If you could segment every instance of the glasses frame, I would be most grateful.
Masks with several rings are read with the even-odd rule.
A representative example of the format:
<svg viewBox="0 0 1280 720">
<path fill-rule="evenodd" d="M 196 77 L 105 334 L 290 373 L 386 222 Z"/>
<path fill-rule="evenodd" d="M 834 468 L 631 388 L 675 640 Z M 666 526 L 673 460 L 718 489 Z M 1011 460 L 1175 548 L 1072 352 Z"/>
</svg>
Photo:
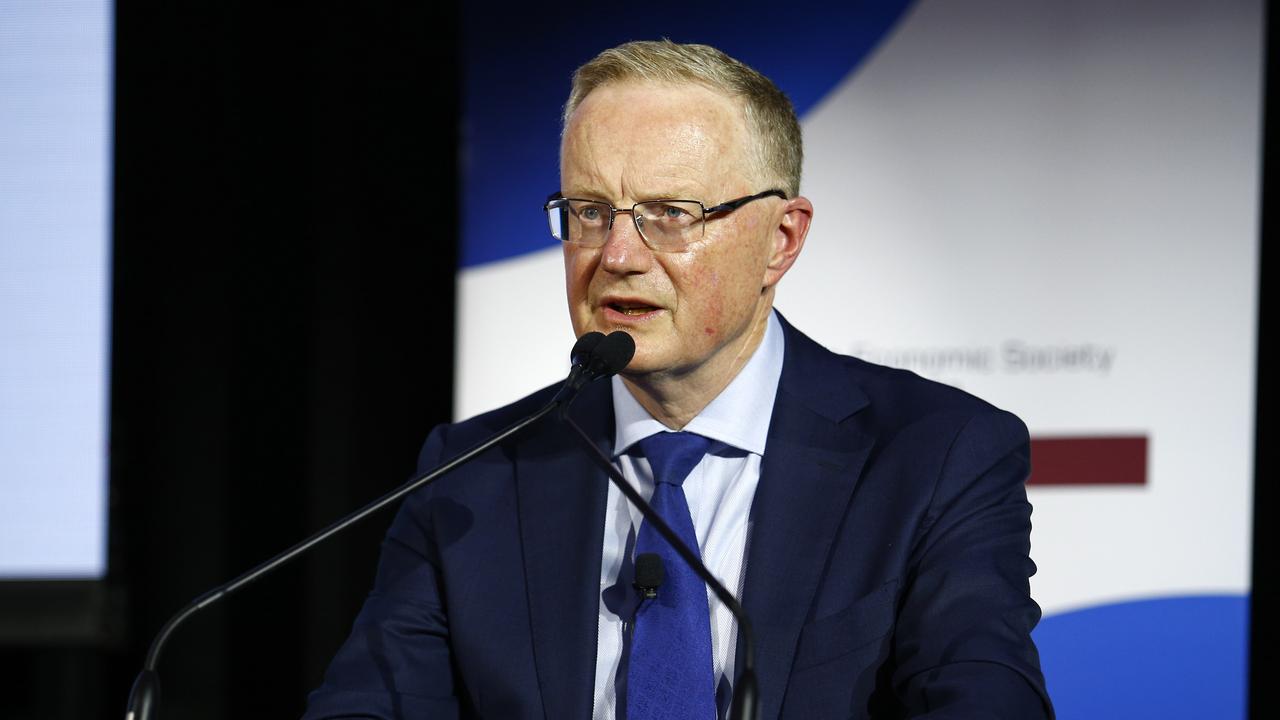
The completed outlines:
<svg viewBox="0 0 1280 720">
<path fill-rule="evenodd" d="M 583 247 L 603 247 L 613 227 L 617 214 L 622 213 L 630 214 L 634 226 L 647 247 L 656 252 L 676 252 L 685 248 L 655 247 L 653 243 L 646 235 L 636 216 L 636 209 L 639 205 L 666 202 L 678 202 L 696 204 L 701 208 L 702 213 L 698 223 L 704 237 L 706 221 L 709 215 L 725 212 L 730 212 L 758 199 L 773 196 L 786 200 L 788 195 L 780 189 L 771 189 L 762 192 L 726 201 L 708 208 L 700 201 L 688 199 L 664 198 L 634 203 L 630 208 L 616 208 L 607 202 L 582 198 L 565 198 L 560 191 L 552 194 L 548 197 L 543 209 L 548 215 L 548 222 L 552 232 L 552 236 L 564 243 L 583 244 L 577 241 L 556 236 L 553 221 L 550 213 L 555 210 L 565 213 L 568 203 L 576 201 L 606 206 L 609 210 L 609 219 L 601 245 L 583 245 Z M 562 219 L 561 226 L 565 228 L 566 224 Z"/>
</svg>

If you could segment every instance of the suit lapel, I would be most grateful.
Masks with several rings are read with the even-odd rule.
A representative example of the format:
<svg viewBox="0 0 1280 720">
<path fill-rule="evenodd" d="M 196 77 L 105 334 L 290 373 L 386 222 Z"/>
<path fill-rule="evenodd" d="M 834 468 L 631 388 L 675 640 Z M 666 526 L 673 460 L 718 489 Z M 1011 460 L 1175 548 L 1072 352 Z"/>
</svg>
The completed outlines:
<svg viewBox="0 0 1280 720">
<path fill-rule="evenodd" d="M 762 700 L 762 718 L 778 716 L 800 633 L 822 577 L 832 543 L 874 440 L 855 428 L 855 424 L 842 422 L 867 404 L 867 400 L 837 356 L 819 346 L 783 321 L 787 337 L 784 363 L 761 469 L 761 476 L 753 504 L 743 601 L 757 637 L 757 668 Z M 738 665 L 741 669 L 743 647 L 739 645 Z"/>
<path fill-rule="evenodd" d="M 515 466 L 519 515 L 536 669 L 546 718 L 585 718 L 591 715 L 594 687 L 600 568 L 608 477 L 594 465 L 573 436 L 573 429 L 549 416 L 520 447 Z M 606 453 L 613 447 L 613 416 L 608 382 L 588 386 L 574 405 L 573 416 Z"/>
</svg>

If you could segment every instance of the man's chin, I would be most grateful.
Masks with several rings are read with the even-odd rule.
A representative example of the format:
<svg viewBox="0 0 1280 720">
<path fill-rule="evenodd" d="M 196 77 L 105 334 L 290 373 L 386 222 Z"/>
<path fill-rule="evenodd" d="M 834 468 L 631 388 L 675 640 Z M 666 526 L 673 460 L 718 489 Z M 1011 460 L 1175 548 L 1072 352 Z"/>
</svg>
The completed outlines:
<svg viewBox="0 0 1280 720">
<path fill-rule="evenodd" d="M 666 369 L 638 346 L 636 354 L 620 374 L 629 379 L 638 381 L 662 372 Z"/>
<path fill-rule="evenodd" d="M 641 339 L 637 337 L 637 351 L 632 360 L 620 374 L 630 380 L 639 382 L 659 380 L 678 379 L 687 375 L 694 367 L 680 364 L 672 358 L 655 351 L 651 348 L 647 349 Z"/>
</svg>

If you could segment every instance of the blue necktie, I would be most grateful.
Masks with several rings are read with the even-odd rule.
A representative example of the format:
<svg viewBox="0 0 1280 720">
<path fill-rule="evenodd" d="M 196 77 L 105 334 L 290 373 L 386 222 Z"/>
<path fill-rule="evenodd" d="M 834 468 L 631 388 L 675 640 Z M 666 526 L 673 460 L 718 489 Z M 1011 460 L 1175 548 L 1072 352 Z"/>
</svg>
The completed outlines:
<svg viewBox="0 0 1280 720">
<path fill-rule="evenodd" d="M 662 558 L 665 576 L 656 598 L 640 605 L 633 628 L 626 689 L 627 720 L 713 720 L 717 715 L 711 652 L 710 621 L 706 587 L 698 576 L 652 526 L 642 523 L 636 538 L 635 554 L 655 553 Z M 697 434 L 664 432 L 641 440 L 639 444 L 653 471 L 655 486 L 650 504 L 694 553 L 700 552 L 682 482 L 705 455 L 712 441 Z"/>
</svg>

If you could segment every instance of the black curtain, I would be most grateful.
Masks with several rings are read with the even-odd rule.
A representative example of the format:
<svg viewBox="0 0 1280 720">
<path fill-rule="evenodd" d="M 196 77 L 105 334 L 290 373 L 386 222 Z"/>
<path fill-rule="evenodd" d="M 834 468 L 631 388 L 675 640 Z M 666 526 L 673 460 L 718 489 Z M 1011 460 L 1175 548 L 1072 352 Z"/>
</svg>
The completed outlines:
<svg viewBox="0 0 1280 720">
<path fill-rule="evenodd" d="M 425 433 L 450 417 L 452 382 L 457 221 L 456 145 L 459 111 L 458 22 L 453 4 L 350 3 L 331 7 L 253 2 L 123 2 L 116 6 L 116 51 L 110 559 L 108 633 L 98 643 L 0 650 L 0 714 L 6 718 L 122 717 L 129 686 L 154 633 L 170 614 L 208 588 L 230 578 L 409 477 Z M 167 718 L 296 717 L 342 639 L 370 585 L 389 511 L 322 547 L 318 552 L 192 619 L 172 637 L 160 664 Z"/>
</svg>

